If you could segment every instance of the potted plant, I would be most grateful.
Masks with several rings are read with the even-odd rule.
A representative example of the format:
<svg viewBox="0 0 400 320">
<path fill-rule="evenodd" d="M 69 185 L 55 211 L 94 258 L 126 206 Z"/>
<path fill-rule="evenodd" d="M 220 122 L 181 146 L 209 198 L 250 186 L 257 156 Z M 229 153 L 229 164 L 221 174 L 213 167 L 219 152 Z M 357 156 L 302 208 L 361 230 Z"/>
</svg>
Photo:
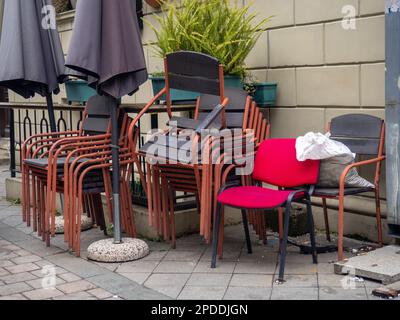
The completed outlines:
<svg viewBox="0 0 400 320">
<path fill-rule="evenodd" d="M 262 33 L 266 29 L 266 25 L 270 18 L 263 19 L 260 23 L 255 23 L 256 14 L 251 14 L 249 10 L 250 6 L 240 7 L 231 4 L 230 0 L 184 0 L 179 3 L 175 1 L 157 0 L 164 5 L 163 15 L 155 15 L 159 25 L 157 28 L 144 18 L 145 23 L 154 31 L 157 39 L 154 48 L 155 56 L 162 58 L 169 53 L 183 50 L 201 52 L 215 57 L 224 65 L 225 81 L 226 86 L 233 87 L 243 87 L 243 80 L 246 76 L 245 60 L 255 45 Z M 155 94 L 164 86 L 162 73 L 152 74 L 153 89 Z M 186 95 L 181 97 L 179 91 L 171 91 L 172 101 L 183 100 L 196 100 L 197 94 Z"/>
<path fill-rule="evenodd" d="M 96 90 L 95 90 L 88 85 L 87 81 L 82 80 L 78 79 L 74 79 L 66 82 L 65 84 L 67 99 L 68 103 L 70 104 L 73 102 L 77 102 L 81 104 L 85 104 L 89 99 L 91 97 L 95 95 L 96 95 Z"/>
<path fill-rule="evenodd" d="M 251 82 L 244 85 L 245 90 L 252 96 L 259 107 L 268 107 L 276 105 L 277 93 L 277 82 Z"/>
</svg>

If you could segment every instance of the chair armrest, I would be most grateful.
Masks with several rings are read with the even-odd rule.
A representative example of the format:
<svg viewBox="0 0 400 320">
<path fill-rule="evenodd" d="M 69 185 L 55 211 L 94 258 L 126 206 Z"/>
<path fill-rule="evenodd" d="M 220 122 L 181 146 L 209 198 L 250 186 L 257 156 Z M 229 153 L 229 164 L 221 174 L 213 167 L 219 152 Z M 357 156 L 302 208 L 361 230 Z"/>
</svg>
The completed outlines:
<svg viewBox="0 0 400 320">
<path fill-rule="evenodd" d="M 166 88 L 163 88 L 158 94 L 151 99 L 147 105 L 143 107 L 143 108 L 131 122 L 129 127 L 128 134 L 129 144 L 132 149 L 132 151 L 135 151 L 135 146 L 133 145 L 134 139 L 134 132 L 136 124 L 140 119 L 149 109 L 160 97 L 166 93 Z"/>
<path fill-rule="evenodd" d="M 344 169 L 341 175 L 340 180 L 340 185 L 339 183 L 340 191 L 339 189 L 340 196 L 343 196 L 344 195 L 344 191 L 345 179 L 351 169 L 367 165 L 378 163 L 386 159 L 386 156 L 382 156 L 380 157 L 358 162 L 351 164 Z"/>
<path fill-rule="evenodd" d="M 207 116 L 201 123 L 195 131 L 197 134 L 201 134 L 202 130 L 208 129 L 210 126 L 219 115 L 223 112 L 225 108 L 228 103 L 229 99 L 227 98 L 225 98 L 223 102 L 215 107 L 212 112 L 210 112 Z"/>
</svg>

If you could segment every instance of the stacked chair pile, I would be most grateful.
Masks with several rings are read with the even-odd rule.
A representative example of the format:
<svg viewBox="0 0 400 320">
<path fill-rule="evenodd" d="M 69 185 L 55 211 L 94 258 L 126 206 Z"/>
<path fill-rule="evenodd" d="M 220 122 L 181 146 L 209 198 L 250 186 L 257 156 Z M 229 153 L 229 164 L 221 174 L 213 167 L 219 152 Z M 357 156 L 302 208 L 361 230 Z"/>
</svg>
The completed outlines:
<svg viewBox="0 0 400 320">
<path fill-rule="evenodd" d="M 22 146 L 22 169 L 23 191 L 22 203 L 23 207 L 23 220 L 27 222 L 28 227 L 33 222 L 33 228 L 49 247 L 50 237 L 55 235 L 56 193 L 63 194 L 64 230 L 64 239 L 79 257 L 80 253 L 81 214 L 85 213 L 93 219 L 95 224 L 106 232 L 106 223 L 103 210 L 101 195 L 104 191 L 106 198 L 106 203 L 109 221 L 112 222 L 112 217 L 111 166 L 111 137 L 109 101 L 107 97 L 95 96 L 89 100 L 84 112 L 80 130 L 74 131 L 41 134 L 30 137 Z M 134 162 L 129 151 L 127 133 L 131 120 L 122 110 L 119 117 L 120 127 L 120 153 L 121 167 L 119 172 L 121 184 L 122 221 L 125 232 L 132 236 L 136 235 L 129 183 L 132 175 L 132 167 Z M 133 127 L 134 142 L 137 138 L 137 129 Z"/>
</svg>

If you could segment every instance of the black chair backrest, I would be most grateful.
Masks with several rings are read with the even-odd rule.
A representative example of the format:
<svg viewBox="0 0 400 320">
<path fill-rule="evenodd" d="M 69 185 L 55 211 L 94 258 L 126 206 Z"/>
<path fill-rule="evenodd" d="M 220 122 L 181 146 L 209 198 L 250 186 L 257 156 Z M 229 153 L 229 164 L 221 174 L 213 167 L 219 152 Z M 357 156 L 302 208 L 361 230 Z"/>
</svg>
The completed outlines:
<svg viewBox="0 0 400 320">
<path fill-rule="evenodd" d="M 351 151 L 359 155 L 377 155 L 379 151 L 383 121 L 382 119 L 374 116 L 363 114 L 347 114 L 332 119 L 330 127 L 331 138 L 341 142 L 348 146 Z"/>
<path fill-rule="evenodd" d="M 102 134 L 106 133 L 109 128 L 110 122 L 110 118 L 111 114 L 110 107 L 109 98 L 103 96 L 97 95 L 90 98 L 87 103 L 86 108 L 87 118 L 83 121 L 82 128 L 83 132 L 88 135 L 95 135 Z"/>
<path fill-rule="evenodd" d="M 188 51 L 181 51 L 177 52 L 171 53 L 166 56 L 166 62 L 167 66 L 169 87 L 172 89 L 176 89 L 220 96 L 220 62 L 216 59 L 208 55 L 196 52 Z"/>
<path fill-rule="evenodd" d="M 244 120 L 244 114 L 248 95 L 246 91 L 240 88 L 225 88 L 225 95 L 229 100 L 229 102 L 225 109 L 225 116 L 227 128 L 242 128 Z M 221 102 L 219 96 L 204 94 L 200 96 L 198 120 L 204 120 L 208 114 Z M 220 119 L 216 121 L 221 121 Z"/>
</svg>

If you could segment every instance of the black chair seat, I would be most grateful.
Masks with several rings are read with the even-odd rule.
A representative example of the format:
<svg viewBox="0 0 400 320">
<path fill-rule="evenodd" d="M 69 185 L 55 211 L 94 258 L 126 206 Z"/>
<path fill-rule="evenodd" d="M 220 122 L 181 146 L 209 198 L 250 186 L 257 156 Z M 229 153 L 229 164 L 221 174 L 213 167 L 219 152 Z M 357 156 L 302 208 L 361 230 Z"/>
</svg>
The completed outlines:
<svg viewBox="0 0 400 320">
<path fill-rule="evenodd" d="M 316 188 L 313 195 L 316 196 L 335 197 L 339 196 L 339 188 Z M 346 187 L 344 193 L 344 195 L 354 195 L 367 192 L 374 192 L 374 188 L 364 187 Z"/>
<path fill-rule="evenodd" d="M 48 165 L 48 158 L 42 158 L 38 159 L 28 159 L 24 160 L 24 163 L 28 165 L 33 166 L 40 168 L 46 168 Z M 64 166 L 66 159 L 66 157 L 60 157 L 58 158 L 57 159 L 57 167 L 61 167 Z M 80 163 L 82 163 L 87 161 L 90 159 L 84 158 L 81 159 L 77 161 Z M 77 158 L 73 157 L 72 157 L 69 162 L 70 163 L 71 163 Z"/>
</svg>

